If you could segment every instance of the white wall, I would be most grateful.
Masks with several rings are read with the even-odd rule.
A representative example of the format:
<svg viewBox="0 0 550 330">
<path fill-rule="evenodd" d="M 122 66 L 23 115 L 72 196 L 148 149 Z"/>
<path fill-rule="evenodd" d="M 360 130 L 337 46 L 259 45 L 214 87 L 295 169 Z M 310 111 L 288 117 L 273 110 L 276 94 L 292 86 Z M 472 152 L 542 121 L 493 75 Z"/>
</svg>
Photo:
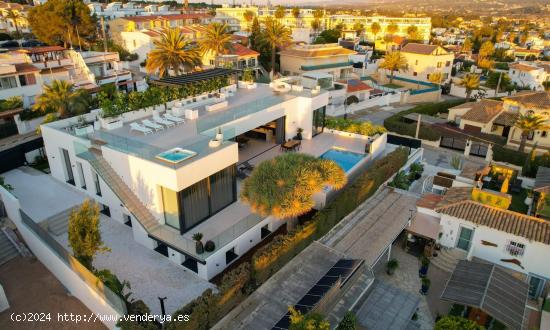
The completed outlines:
<svg viewBox="0 0 550 330">
<path fill-rule="evenodd" d="M 110 315 L 115 316 L 115 321 L 105 321 L 104 323 L 109 329 L 115 328 L 117 321 L 122 315 L 115 309 L 103 298 L 91 288 L 64 262 L 31 230 L 24 224 L 23 224 L 19 213 L 20 205 L 17 199 L 2 187 L 0 187 L 0 198 L 3 202 L 9 217 L 14 223 L 27 245 L 33 253 L 63 285 L 69 292 L 83 303 L 94 313 L 102 315 Z"/>
<path fill-rule="evenodd" d="M 19 113 L 13 117 L 17 126 L 18 132 L 20 134 L 24 134 L 30 132 L 35 131 L 38 126 L 44 121 L 45 116 L 43 116 L 29 120 L 22 120 L 21 121 Z"/>
<path fill-rule="evenodd" d="M 548 254 L 550 251 L 550 246 L 518 236 L 484 226 L 480 226 L 470 222 L 443 214 L 441 214 L 441 223 L 443 235 L 439 243 L 447 247 L 456 247 L 460 226 L 474 229 L 474 235 L 471 246 L 471 256 L 480 258 L 510 269 L 526 274 L 531 273 L 545 278 L 550 279 L 550 264 L 548 261 Z M 525 252 L 523 256 L 513 256 L 506 252 L 505 248 L 509 240 L 524 244 L 525 246 Z M 524 269 L 512 263 L 506 262 L 502 262 L 501 259 L 515 259 L 520 260 Z M 499 245 L 496 247 L 481 244 L 482 240 L 490 242 Z"/>
</svg>

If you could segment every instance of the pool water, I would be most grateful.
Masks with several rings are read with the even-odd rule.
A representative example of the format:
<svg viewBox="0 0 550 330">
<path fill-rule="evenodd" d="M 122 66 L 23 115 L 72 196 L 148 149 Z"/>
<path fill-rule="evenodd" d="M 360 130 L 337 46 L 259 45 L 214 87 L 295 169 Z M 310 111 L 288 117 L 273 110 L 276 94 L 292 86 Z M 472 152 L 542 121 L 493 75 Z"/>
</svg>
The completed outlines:
<svg viewBox="0 0 550 330">
<path fill-rule="evenodd" d="M 193 151 L 180 148 L 174 148 L 167 151 L 161 153 L 156 156 L 156 158 L 164 160 L 173 163 L 178 163 L 184 160 L 192 157 L 196 155 L 196 152 Z"/>
<path fill-rule="evenodd" d="M 349 151 L 338 149 L 332 148 L 334 149 L 330 149 L 321 155 L 319 158 L 326 159 L 334 161 L 346 172 L 347 172 L 360 161 L 365 157 L 365 155 Z"/>
</svg>

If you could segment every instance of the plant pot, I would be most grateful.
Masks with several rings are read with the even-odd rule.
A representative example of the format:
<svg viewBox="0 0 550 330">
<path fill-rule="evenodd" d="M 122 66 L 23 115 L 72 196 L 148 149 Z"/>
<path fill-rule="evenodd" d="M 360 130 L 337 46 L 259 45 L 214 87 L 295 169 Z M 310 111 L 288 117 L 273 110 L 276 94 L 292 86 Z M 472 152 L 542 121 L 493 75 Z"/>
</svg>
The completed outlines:
<svg viewBox="0 0 550 330">
<path fill-rule="evenodd" d="M 422 174 L 420 173 L 415 173 L 415 180 L 417 180 L 421 178 Z"/>
<path fill-rule="evenodd" d="M 524 201 L 525 204 L 527 205 L 531 205 L 533 201 L 533 198 L 531 197 L 526 197 Z"/>
<path fill-rule="evenodd" d="M 419 277 L 423 278 L 426 277 L 428 270 L 428 266 L 421 266 L 421 268 L 419 270 Z"/>
<path fill-rule="evenodd" d="M 422 285 L 421 288 L 420 293 L 423 295 L 427 295 L 429 288 L 430 287 L 426 285 Z"/>
<path fill-rule="evenodd" d="M 387 271 L 386 271 L 388 275 L 393 275 L 395 273 L 395 269 L 393 268 L 387 268 Z"/>
<path fill-rule="evenodd" d="M 196 241 L 196 252 L 197 254 L 201 254 L 204 253 L 204 247 L 202 242 L 200 241 Z"/>
</svg>

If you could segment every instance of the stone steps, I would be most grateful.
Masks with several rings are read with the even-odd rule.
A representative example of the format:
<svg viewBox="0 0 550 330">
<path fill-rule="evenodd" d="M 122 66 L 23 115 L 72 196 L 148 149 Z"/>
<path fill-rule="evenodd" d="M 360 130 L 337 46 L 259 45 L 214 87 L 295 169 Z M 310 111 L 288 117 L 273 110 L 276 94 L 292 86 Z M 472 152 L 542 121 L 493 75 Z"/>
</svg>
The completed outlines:
<svg viewBox="0 0 550 330">
<path fill-rule="evenodd" d="M 46 225 L 48 231 L 53 235 L 58 236 L 67 232 L 68 228 L 69 218 L 73 208 L 70 208 L 47 219 L 44 222 Z"/>
<path fill-rule="evenodd" d="M 15 257 L 19 255 L 19 253 L 15 246 L 13 244 L 4 233 L 0 230 L 0 265 L 1 265 L 9 261 Z"/>
<path fill-rule="evenodd" d="M 442 249 L 438 252 L 438 256 L 431 259 L 431 264 L 440 269 L 447 272 L 453 272 L 456 266 L 460 260 L 465 260 L 467 256 L 467 252 L 457 249 Z"/>
</svg>

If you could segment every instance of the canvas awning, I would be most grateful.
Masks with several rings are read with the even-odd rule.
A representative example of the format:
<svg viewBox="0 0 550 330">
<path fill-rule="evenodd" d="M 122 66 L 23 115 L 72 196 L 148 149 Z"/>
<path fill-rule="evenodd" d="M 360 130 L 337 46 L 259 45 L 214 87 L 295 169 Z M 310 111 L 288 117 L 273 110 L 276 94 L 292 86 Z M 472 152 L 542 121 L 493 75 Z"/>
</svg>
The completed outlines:
<svg viewBox="0 0 550 330">
<path fill-rule="evenodd" d="M 464 260 L 460 260 L 447 283 L 441 296 L 441 299 L 481 309 L 511 329 L 522 329 L 529 288 L 527 283 L 517 278 L 502 268 L 490 263 L 473 262 Z"/>
<path fill-rule="evenodd" d="M 418 212 L 413 219 L 410 226 L 406 228 L 408 232 L 425 238 L 432 239 L 437 239 L 440 231 L 440 220 L 438 217 L 427 214 L 426 213 Z"/>
</svg>

